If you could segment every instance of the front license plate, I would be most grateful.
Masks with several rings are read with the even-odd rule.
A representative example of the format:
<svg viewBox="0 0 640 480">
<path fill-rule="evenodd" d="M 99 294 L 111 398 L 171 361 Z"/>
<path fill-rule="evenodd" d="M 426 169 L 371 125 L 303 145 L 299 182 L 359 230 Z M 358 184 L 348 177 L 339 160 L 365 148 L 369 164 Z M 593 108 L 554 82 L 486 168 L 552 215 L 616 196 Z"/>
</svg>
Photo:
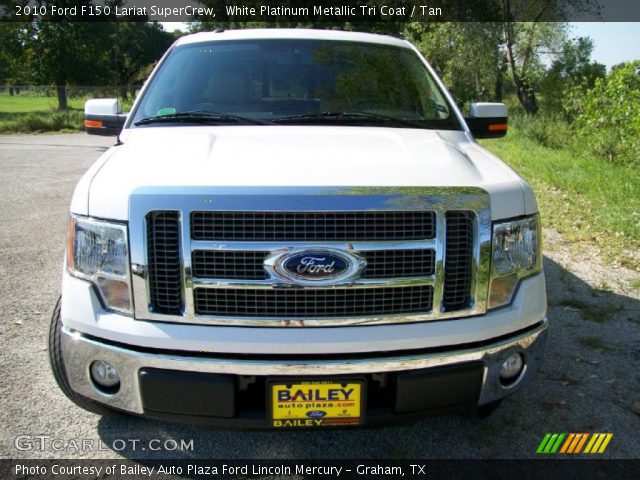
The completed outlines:
<svg viewBox="0 0 640 480">
<path fill-rule="evenodd" d="M 285 382 L 270 383 L 271 425 L 276 428 L 305 427 L 317 427 L 359 425 L 362 421 L 363 407 L 362 403 L 364 386 L 362 381 L 347 381 L 341 382 L 321 381 Z"/>
</svg>

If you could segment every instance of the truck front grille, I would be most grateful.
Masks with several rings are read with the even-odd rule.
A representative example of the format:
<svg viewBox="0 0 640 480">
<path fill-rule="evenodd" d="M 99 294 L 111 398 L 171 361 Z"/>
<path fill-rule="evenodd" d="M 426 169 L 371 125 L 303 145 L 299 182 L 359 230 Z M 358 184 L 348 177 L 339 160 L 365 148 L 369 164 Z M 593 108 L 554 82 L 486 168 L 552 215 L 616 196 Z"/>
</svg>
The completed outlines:
<svg viewBox="0 0 640 480">
<path fill-rule="evenodd" d="M 224 241 L 306 241 L 314 242 L 337 241 L 383 241 L 429 239 L 435 237 L 435 213 L 429 211 L 339 212 L 231 212 L 199 211 L 191 213 L 191 232 L 193 240 Z"/>
<path fill-rule="evenodd" d="M 192 267 L 194 276 L 201 278 L 258 280 L 267 279 L 267 272 L 264 268 L 264 262 L 270 252 L 253 251 L 193 250 L 192 255 Z M 407 249 L 403 250 L 375 250 L 358 252 L 365 259 L 367 264 L 361 278 L 398 278 L 431 276 L 434 272 L 435 260 L 435 252 L 431 249 Z"/>
<path fill-rule="evenodd" d="M 290 318 L 367 316 L 426 312 L 432 310 L 433 288 L 429 286 L 412 287 L 363 288 L 351 289 L 259 289 L 201 288 L 195 289 L 195 311 L 199 314 L 219 316 Z"/>
<path fill-rule="evenodd" d="M 145 229 L 131 236 L 134 253 L 140 238 L 147 237 L 143 254 L 132 257 L 132 263 L 146 260 L 145 276 L 133 274 L 137 319 L 218 325 L 263 326 L 280 326 L 279 320 L 304 320 L 305 325 L 322 326 L 441 320 L 485 313 L 489 265 L 485 259 L 490 258 L 490 214 L 487 194 L 480 193 L 458 197 L 448 192 L 434 197 L 418 197 L 418 203 L 409 202 L 413 197 L 389 195 L 382 206 L 407 204 L 415 209 L 406 211 L 380 209 L 363 210 L 373 197 L 350 196 L 339 201 L 357 206 L 355 211 L 247 211 L 243 210 L 201 211 L 202 207 L 145 211 L 142 222 L 132 222 L 134 232 L 140 223 Z M 364 268 L 359 272 L 355 269 L 350 276 L 312 282 L 296 281 L 282 272 L 282 258 L 290 252 L 320 249 L 324 247 L 364 258 Z M 337 204 L 335 199 L 318 201 L 325 208 Z M 222 204 L 237 201 L 224 196 Z M 305 203 L 316 199 L 310 195 L 304 197 Z M 431 204 L 432 210 L 418 209 Z"/>
</svg>

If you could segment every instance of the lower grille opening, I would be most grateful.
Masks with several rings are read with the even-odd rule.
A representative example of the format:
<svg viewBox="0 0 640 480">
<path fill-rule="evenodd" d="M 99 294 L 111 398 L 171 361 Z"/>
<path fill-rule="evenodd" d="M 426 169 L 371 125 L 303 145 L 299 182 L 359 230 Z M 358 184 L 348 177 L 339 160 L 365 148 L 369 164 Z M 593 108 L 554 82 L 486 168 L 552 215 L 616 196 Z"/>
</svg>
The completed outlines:
<svg viewBox="0 0 640 480">
<path fill-rule="evenodd" d="M 195 312 L 199 314 L 219 316 L 265 317 L 301 319 L 302 318 L 345 317 L 363 315 L 369 316 L 408 313 L 426 313 L 431 311 L 433 302 L 433 288 L 429 286 L 412 286 L 408 287 L 395 287 L 315 290 L 307 289 L 280 290 L 276 289 L 238 289 L 228 288 L 206 289 L 199 288 L 194 291 Z"/>
</svg>

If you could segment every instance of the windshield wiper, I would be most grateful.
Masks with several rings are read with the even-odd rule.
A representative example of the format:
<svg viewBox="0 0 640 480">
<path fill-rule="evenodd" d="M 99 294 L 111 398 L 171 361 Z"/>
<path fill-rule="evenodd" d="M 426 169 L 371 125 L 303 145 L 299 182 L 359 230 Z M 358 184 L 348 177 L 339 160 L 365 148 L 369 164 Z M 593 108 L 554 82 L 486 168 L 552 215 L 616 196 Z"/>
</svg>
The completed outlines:
<svg viewBox="0 0 640 480">
<path fill-rule="evenodd" d="M 275 123 L 283 123 L 310 122 L 321 120 L 337 121 L 344 120 L 348 121 L 353 120 L 363 120 L 368 122 L 373 121 L 382 121 L 386 123 L 395 123 L 404 125 L 415 128 L 426 128 L 422 124 L 408 120 L 376 113 L 360 111 L 348 112 L 336 112 L 328 111 L 319 113 L 297 115 L 277 118 L 272 120 Z"/>
<path fill-rule="evenodd" d="M 195 123 L 212 124 L 233 122 L 234 123 L 247 123 L 257 125 L 266 125 L 272 123 L 267 121 L 225 113 L 195 110 L 192 111 L 180 112 L 144 118 L 133 123 L 137 126 L 146 125 L 154 123 L 163 123 L 178 122 Z"/>
</svg>

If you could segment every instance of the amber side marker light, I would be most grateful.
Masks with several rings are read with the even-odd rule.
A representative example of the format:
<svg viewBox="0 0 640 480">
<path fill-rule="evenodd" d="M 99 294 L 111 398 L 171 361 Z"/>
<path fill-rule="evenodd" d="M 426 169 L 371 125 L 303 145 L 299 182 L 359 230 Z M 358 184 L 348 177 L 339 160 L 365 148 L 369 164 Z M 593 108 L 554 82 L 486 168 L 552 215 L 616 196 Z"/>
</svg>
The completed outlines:
<svg viewBox="0 0 640 480">
<path fill-rule="evenodd" d="M 103 127 L 103 123 L 102 121 L 86 120 L 84 122 L 84 126 L 87 127 L 101 128 Z"/>
<path fill-rule="evenodd" d="M 506 124 L 490 124 L 488 128 L 489 131 L 505 131 L 508 129 L 508 125 Z"/>
</svg>

